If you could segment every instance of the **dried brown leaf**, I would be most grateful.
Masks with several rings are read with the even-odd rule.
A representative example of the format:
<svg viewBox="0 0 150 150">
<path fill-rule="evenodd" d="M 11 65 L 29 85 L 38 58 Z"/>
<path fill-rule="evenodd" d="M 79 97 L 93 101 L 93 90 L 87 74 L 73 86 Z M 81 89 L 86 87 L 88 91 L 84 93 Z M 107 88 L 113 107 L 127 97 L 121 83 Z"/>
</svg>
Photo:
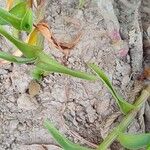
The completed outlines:
<svg viewBox="0 0 150 150">
<path fill-rule="evenodd" d="M 47 24 L 45 23 L 41 23 L 37 24 L 36 28 L 40 31 L 43 36 L 48 40 L 51 46 L 58 49 L 65 54 L 68 54 L 68 50 L 72 49 L 80 40 L 82 36 L 82 32 L 78 33 L 78 35 L 73 39 L 69 42 L 58 41 L 54 36 L 51 30 Z"/>
<path fill-rule="evenodd" d="M 35 0 L 37 4 L 37 7 L 42 7 L 44 5 L 45 1 L 46 0 Z"/>
<path fill-rule="evenodd" d="M 7 0 L 6 5 L 6 9 L 9 10 L 12 8 L 14 1 L 15 0 Z"/>
<path fill-rule="evenodd" d="M 150 77 L 150 68 L 145 68 L 144 73 L 145 74 L 143 74 L 146 79 L 149 79 Z"/>
<path fill-rule="evenodd" d="M 36 25 L 36 27 L 41 34 L 48 40 L 52 47 L 59 49 L 60 49 L 59 45 L 58 45 L 56 40 L 55 42 L 53 38 L 52 37 L 52 32 L 48 25 L 45 23 L 40 23 Z"/>
<path fill-rule="evenodd" d="M 33 0 L 28 0 L 28 4 L 31 9 L 33 5 Z"/>
<path fill-rule="evenodd" d="M 141 82 L 142 81 L 146 79 L 149 79 L 150 81 L 150 68 L 145 68 L 143 72 L 138 78 Z"/>
</svg>

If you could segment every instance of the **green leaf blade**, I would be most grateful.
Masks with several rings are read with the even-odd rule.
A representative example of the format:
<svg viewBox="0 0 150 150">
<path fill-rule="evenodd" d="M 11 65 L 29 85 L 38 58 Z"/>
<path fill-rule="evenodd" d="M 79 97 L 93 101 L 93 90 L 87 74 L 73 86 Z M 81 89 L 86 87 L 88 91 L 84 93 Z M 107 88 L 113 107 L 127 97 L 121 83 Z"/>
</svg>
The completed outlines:
<svg viewBox="0 0 150 150">
<path fill-rule="evenodd" d="M 124 114 L 126 114 L 134 108 L 135 108 L 134 106 L 127 102 L 120 96 L 119 96 L 113 87 L 107 76 L 105 74 L 99 67 L 94 64 L 89 64 L 89 67 L 97 74 L 99 78 L 108 89 L 116 101 L 116 102 L 119 106 L 121 110 Z"/>
<path fill-rule="evenodd" d="M 26 1 L 22 2 L 21 2 L 16 5 L 8 12 L 6 12 L 8 16 L 9 13 L 9 15 L 12 14 L 11 18 L 12 16 L 16 16 L 19 20 L 19 17 L 21 22 L 21 20 L 24 16 L 26 12 L 28 7 L 27 2 L 28 1 L 24 2 Z M 8 25 L 12 23 L 9 21 L 7 22 L 5 19 L 7 18 L 3 19 L 0 17 L 0 25 Z M 19 25 L 19 22 L 18 23 Z M 20 27 L 19 28 L 20 30 Z"/>
<path fill-rule="evenodd" d="M 127 134 L 121 133 L 118 138 L 118 140 L 121 144 L 122 145 L 126 148 L 131 149 L 138 149 L 143 148 L 149 145 L 150 143 L 150 133 L 136 134 L 135 135 L 131 134 Z"/>
<path fill-rule="evenodd" d="M 39 68 L 43 70 L 52 72 L 61 73 L 75 77 L 87 80 L 91 80 L 92 81 L 97 80 L 97 77 L 96 76 L 85 73 L 86 72 L 75 71 L 66 67 L 62 65 L 58 62 L 49 56 L 43 53 L 40 53 L 39 56 L 39 62 L 35 65 Z"/>
<path fill-rule="evenodd" d="M 17 47 L 26 57 L 31 58 L 37 57 L 37 52 L 38 54 L 41 50 L 42 52 L 42 48 L 41 48 L 37 46 L 30 45 L 26 43 L 19 40 L 7 32 L 0 26 L 0 34 L 4 36 L 5 37 Z"/>
<path fill-rule="evenodd" d="M 46 120 L 44 124 L 45 128 L 47 128 L 49 132 L 53 137 L 59 144 L 64 150 L 91 150 L 93 149 L 86 148 L 73 143 L 66 138 L 62 135 L 61 135 L 57 129 L 47 120 Z"/>
<path fill-rule="evenodd" d="M 21 29 L 28 32 L 31 32 L 33 24 L 33 14 L 31 9 L 28 9 L 23 18 L 21 22 Z"/>
<path fill-rule="evenodd" d="M 40 81 L 42 78 L 43 73 L 45 72 L 37 67 L 36 66 L 32 72 L 32 75 L 33 79 Z"/>
<path fill-rule="evenodd" d="M 6 21 L 9 25 L 10 24 L 15 28 L 19 30 L 21 30 L 21 19 L 20 19 L 14 15 L 12 14 L 11 14 L 5 10 L 1 8 L 0 9 L 0 19 L 1 17 L 3 19 L 2 22 L 3 25 Z M 4 23 L 3 20 L 5 21 Z"/>
<path fill-rule="evenodd" d="M 75 77 L 87 80 L 96 80 L 95 76 L 90 75 L 83 72 L 77 71 L 72 70 L 63 66 L 64 65 L 59 65 L 52 63 L 51 64 L 47 63 L 40 62 L 36 64 L 37 67 L 43 70 L 52 72 L 61 73 Z"/>
<path fill-rule="evenodd" d="M 10 13 L 14 15 L 19 18 L 23 18 L 28 8 L 28 6 L 27 2 L 21 2 L 19 3 L 12 8 L 9 12 Z"/>
<path fill-rule="evenodd" d="M 0 51 L 0 58 L 1 58 L 10 62 L 13 62 L 21 64 L 27 63 L 31 63 L 35 62 L 36 58 L 26 58 L 14 56 L 6 52 L 4 52 Z"/>
<path fill-rule="evenodd" d="M 0 16 L 0 25 L 7 25 L 8 24 L 7 21 L 6 21 L 2 18 Z"/>
<path fill-rule="evenodd" d="M 149 145 L 146 150 L 150 150 L 150 145 Z"/>
<path fill-rule="evenodd" d="M 79 0 L 79 8 L 83 8 L 84 4 L 85 4 L 85 0 Z"/>
<path fill-rule="evenodd" d="M 9 26 L 9 24 L 13 26 L 15 28 L 19 30 L 23 30 L 29 32 L 32 30 L 33 22 L 33 13 L 31 9 L 29 8 L 28 3 L 27 1 L 23 2 L 22 2 L 13 7 L 9 12 L 1 8 L 0 9 L 0 19 L 1 17 L 0 25 L 4 25 L 8 24 Z"/>
</svg>

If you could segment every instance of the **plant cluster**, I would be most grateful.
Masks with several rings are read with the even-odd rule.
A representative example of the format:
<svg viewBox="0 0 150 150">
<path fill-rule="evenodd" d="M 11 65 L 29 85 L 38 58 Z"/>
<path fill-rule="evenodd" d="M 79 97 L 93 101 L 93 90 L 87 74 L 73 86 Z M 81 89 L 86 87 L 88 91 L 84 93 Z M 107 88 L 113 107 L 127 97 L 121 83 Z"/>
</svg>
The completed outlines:
<svg viewBox="0 0 150 150">
<path fill-rule="evenodd" d="M 14 56 L 9 53 L 0 51 L 0 58 L 4 59 L 11 62 L 20 63 L 34 63 L 35 67 L 34 71 L 32 72 L 33 76 L 33 78 L 38 80 L 41 79 L 42 75 L 48 72 L 52 73 L 54 72 L 61 73 L 89 80 L 96 80 L 95 76 L 82 72 L 78 71 L 75 71 L 66 67 L 62 65 L 50 56 L 43 51 L 44 50 L 42 42 L 43 42 L 43 38 L 42 35 L 38 34 L 38 32 L 36 32 L 36 28 L 34 28 L 33 23 L 35 18 L 29 2 L 21 0 L 24 1 L 18 3 L 8 11 L 2 8 L 0 8 L 0 34 L 10 41 L 12 43 L 22 52 L 23 56 L 24 57 L 18 57 Z M 29 39 L 29 43 L 25 43 L 25 42 L 20 40 L 16 37 L 10 33 L 6 31 L 4 27 L 6 25 L 8 25 L 20 31 L 24 31 L 30 34 L 30 38 L 31 40 L 32 38 L 31 43 Z M 35 39 L 33 41 L 32 37 L 33 38 Z"/>
<path fill-rule="evenodd" d="M 49 55 L 44 52 L 43 40 L 44 38 L 41 33 L 37 29 L 37 24 L 41 23 L 32 9 L 32 5 L 33 1 L 31 0 L 25 1 L 27 0 L 7 0 L 8 9 L 0 8 L 0 34 L 8 40 L 20 50 L 23 56 L 15 56 L 8 52 L 0 51 L 0 58 L 14 63 L 24 64 L 27 63 L 31 63 L 36 67 L 32 73 L 34 79 L 40 80 L 43 75 L 49 73 L 61 73 L 87 80 L 91 80 L 94 81 L 100 79 L 108 89 L 112 95 L 124 116 L 123 120 L 120 123 L 97 148 L 97 150 L 105 150 L 111 145 L 114 140 L 118 140 L 123 146 L 129 149 L 137 149 L 145 147 L 150 150 L 150 133 L 137 134 L 135 135 L 129 133 L 125 133 L 127 127 L 132 121 L 142 106 L 145 101 L 147 100 L 150 95 L 150 86 L 149 86 L 143 90 L 140 97 L 136 100 L 134 104 L 130 104 L 119 95 L 114 88 L 108 78 L 102 70 L 97 66 L 93 64 L 88 64 L 89 68 L 93 71 L 93 74 L 89 74 L 84 72 L 72 70 L 62 65 Z M 59 143 L 63 149 L 68 150 L 93 150 L 90 148 L 83 147 L 73 143 L 60 134 L 58 130 L 47 120 L 44 125 L 55 139 Z M 6 31 L 5 26 L 10 26 L 13 30 L 18 32 L 16 33 L 25 32 L 29 36 L 27 42 L 20 40 L 19 36 L 13 33 Z M 80 5 L 83 5 L 84 0 L 80 0 Z M 38 0 L 37 3 L 41 3 Z"/>
<path fill-rule="evenodd" d="M 116 140 L 124 147 L 130 149 L 136 149 L 145 148 L 148 150 L 150 150 L 150 133 L 134 134 L 127 133 L 125 132 L 127 128 L 133 120 L 138 112 L 150 95 L 150 86 L 149 86 L 143 90 L 140 96 L 140 98 L 139 96 L 133 105 L 132 105 L 127 102 L 120 96 L 117 93 L 113 87 L 111 83 L 103 71 L 97 66 L 93 64 L 89 64 L 90 68 L 96 73 L 100 80 L 101 80 L 111 93 L 119 107 L 121 111 L 124 115 L 124 117 L 118 126 L 115 128 L 113 130 L 104 140 L 96 149 L 97 150 L 107 150 L 110 145 Z M 64 137 L 48 120 L 44 123 L 45 126 L 55 139 L 61 146 L 64 150 L 95 150 L 83 147 L 73 143 Z"/>
</svg>

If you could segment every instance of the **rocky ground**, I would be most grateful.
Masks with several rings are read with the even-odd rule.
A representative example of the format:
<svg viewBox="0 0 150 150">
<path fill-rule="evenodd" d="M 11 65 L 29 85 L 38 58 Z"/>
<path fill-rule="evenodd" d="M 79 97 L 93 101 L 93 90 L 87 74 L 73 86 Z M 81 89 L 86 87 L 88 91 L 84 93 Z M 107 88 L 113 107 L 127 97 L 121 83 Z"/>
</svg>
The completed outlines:
<svg viewBox="0 0 150 150">
<path fill-rule="evenodd" d="M 0 150 L 58 150 L 60 149 L 43 126 L 43 121 L 47 118 L 63 133 L 69 138 L 78 143 L 93 147 L 103 140 L 118 122 L 121 120 L 122 116 L 111 95 L 101 82 L 92 82 L 86 81 L 60 74 L 52 74 L 46 77 L 39 83 L 40 87 L 40 91 L 36 96 L 32 96 L 28 89 L 33 82 L 30 73 L 32 66 L 28 65 L 8 64 L 0 67 Z M 73 69 L 90 72 L 90 70 L 86 65 L 87 62 L 93 62 L 99 65 L 106 73 L 119 93 L 130 102 L 133 102 L 135 98 L 144 85 L 149 83 L 148 79 L 145 81 L 139 81 L 138 79 L 144 68 L 149 68 L 150 44 L 150 26 L 150 4 L 149 0 L 143 0 L 142 4 L 139 0 L 133 0 L 132 2 L 125 0 L 113 0 L 113 6 L 114 14 L 103 14 L 107 10 L 102 10 L 100 5 L 95 1 L 87 0 L 81 9 L 78 8 L 78 1 L 70 0 L 49 0 L 47 3 L 47 8 L 45 16 L 46 20 L 51 28 L 56 38 L 65 41 L 69 41 L 78 34 L 82 32 L 82 37 L 78 43 L 71 51 L 67 59 L 64 58 L 64 54 L 57 50 L 51 48 L 47 40 L 45 43 L 45 50 L 50 53 L 59 61 L 63 63 Z M 148 102 L 143 107 L 128 129 L 131 132 L 137 132 L 150 131 L 150 106 Z M 10 49 L 10 44 L 7 44 L 6 39 L 0 38 L 0 49 Z M 118 150 L 122 149 L 118 143 L 114 143 L 110 149 Z M 113 30 L 120 31 L 120 35 L 112 35 Z M 0 0 L 0 6 L 4 2 Z"/>
</svg>

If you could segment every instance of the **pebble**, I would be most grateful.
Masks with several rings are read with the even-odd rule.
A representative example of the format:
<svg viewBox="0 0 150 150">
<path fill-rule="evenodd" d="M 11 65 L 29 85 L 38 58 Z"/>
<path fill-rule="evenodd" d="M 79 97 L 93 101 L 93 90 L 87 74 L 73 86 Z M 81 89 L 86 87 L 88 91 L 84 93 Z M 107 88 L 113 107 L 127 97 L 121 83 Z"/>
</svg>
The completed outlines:
<svg viewBox="0 0 150 150">
<path fill-rule="evenodd" d="M 18 107 L 21 109 L 26 110 L 33 110 L 37 109 L 37 104 L 35 104 L 32 98 L 29 98 L 31 97 L 27 94 L 22 94 L 17 100 Z"/>
</svg>

